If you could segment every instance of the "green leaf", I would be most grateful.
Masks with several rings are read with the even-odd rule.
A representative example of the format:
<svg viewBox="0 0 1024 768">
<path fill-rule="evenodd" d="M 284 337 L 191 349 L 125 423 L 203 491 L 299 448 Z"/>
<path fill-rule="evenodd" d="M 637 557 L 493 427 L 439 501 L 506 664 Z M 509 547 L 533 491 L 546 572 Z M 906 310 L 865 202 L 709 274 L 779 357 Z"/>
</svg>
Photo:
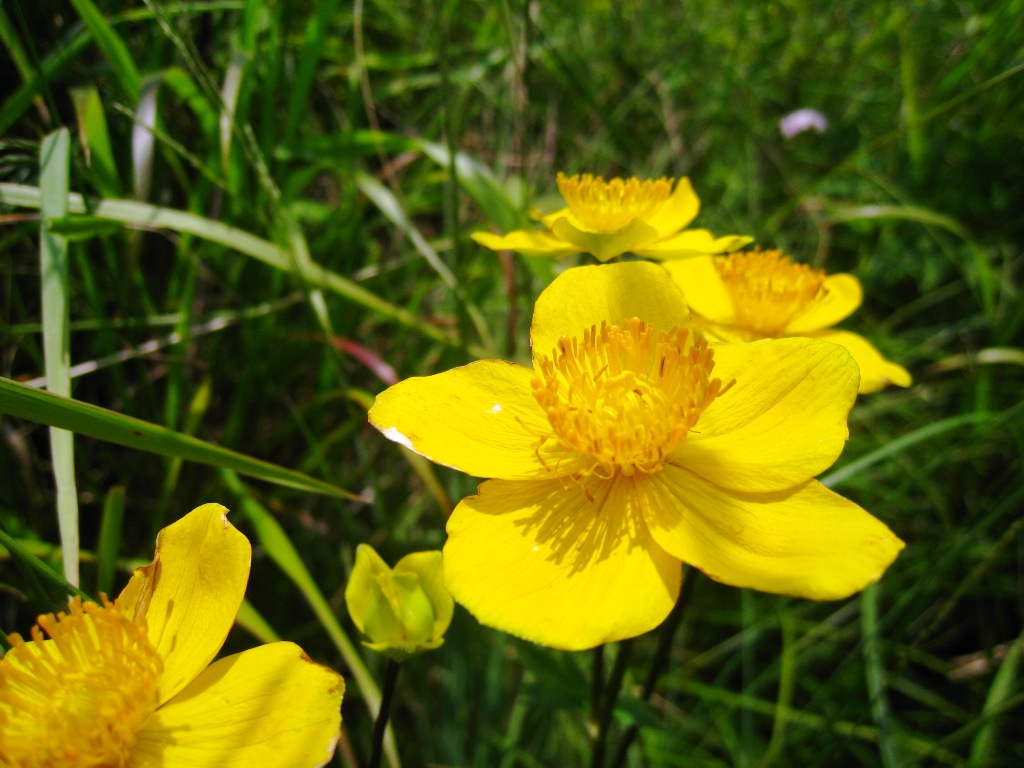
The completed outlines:
<svg viewBox="0 0 1024 768">
<path fill-rule="evenodd" d="M 310 476 L 203 441 L 170 429 L 89 404 L 59 396 L 0 377 L 0 413 L 57 427 L 94 438 L 161 455 L 229 469 L 269 482 L 305 491 L 354 500 L 363 500 L 360 496 Z"/>
</svg>

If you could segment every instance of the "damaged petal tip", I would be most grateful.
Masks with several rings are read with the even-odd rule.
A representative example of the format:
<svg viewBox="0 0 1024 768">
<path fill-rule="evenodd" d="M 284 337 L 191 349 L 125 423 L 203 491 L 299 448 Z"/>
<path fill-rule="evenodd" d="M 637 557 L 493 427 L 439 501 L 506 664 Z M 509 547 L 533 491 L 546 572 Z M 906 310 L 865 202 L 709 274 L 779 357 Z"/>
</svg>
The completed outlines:
<svg viewBox="0 0 1024 768">
<path fill-rule="evenodd" d="M 394 426 L 379 430 L 385 437 L 390 440 L 413 450 L 413 446 L 411 441 Z"/>
</svg>

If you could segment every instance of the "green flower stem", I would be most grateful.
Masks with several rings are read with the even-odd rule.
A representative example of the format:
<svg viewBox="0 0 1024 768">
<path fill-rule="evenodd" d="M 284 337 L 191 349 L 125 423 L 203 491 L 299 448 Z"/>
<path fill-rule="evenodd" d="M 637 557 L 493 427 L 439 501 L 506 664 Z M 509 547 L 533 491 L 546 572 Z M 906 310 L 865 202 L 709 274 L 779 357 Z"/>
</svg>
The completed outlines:
<svg viewBox="0 0 1024 768">
<path fill-rule="evenodd" d="M 620 642 L 614 666 L 605 686 L 596 735 L 594 739 L 592 755 L 592 768 L 603 768 L 608 735 L 622 683 L 632 650 L 632 639 Z"/>
<path fill-rule="evenodd" d="M 599 728 L 604 680 L 604 645 L 599 645 L 594 649 L 593 654 L 591 676 L 591 691 L 590 714 L 588 725 L 588 731 L 592 739 L 596 738 Z"/>
<path fill-rule="evenodd" d="M 383 687 L 381 705 L 374 725 L 372 755 L 367 768 L 379 768 L 383 749 L 384 736 L 388 722 L 391 704 L 401 664 L 392 660 L 388 660 Z"/>
<path fill-rule="evenodd" d="M 691 568 L 688 576 L 684 579 L 680 595 L 672 611 L 662 626 L 658 644 L 642 691 L 642 699 L 647 702 L 653 694 L 656 684 L 664 673 L 667 666 L 675 635 L 682 622 L 687 607 L 692 597 L 699 572 Z M 635 722 L 629 726 L 620 739 L 616 752 L 611 764 L 611 768 L 618 768 L 624 764 L 628 750 L 638 733 L 638 726 Z"/>
</svg>

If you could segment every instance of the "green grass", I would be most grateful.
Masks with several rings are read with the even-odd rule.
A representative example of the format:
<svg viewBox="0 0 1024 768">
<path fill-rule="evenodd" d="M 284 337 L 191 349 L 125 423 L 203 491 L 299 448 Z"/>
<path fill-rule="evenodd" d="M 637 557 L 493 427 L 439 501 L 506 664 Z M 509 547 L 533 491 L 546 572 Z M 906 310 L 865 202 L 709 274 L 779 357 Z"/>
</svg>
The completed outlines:
<svg viewBox="0 0 1024 768">
<path fill-rule="evenodd" d="M 851 440 L 826 481 L 888 524 L 909 545 L 875 588 L 843 603 L 815 603 L 732 589 L 697 578 L 662 679 L 647 703 L 639 696 L 658 649 L 657 632 L 634 641 L 607 746 L 609 765 L 631 723 L 641 726 L 622 766 L 1015 766 L 1024 762 L 1024 741 L 1016 732 L 1022 713 L 1024 366 L 1024 178 L 1018 170 L 1024 122 L 1023 3 L 906 5 L 876 2 L 661 3 L 461 2 L 266 3 L 255 0 L 130 4 L 77 0 L 0 7 L 0 176 L 0 375 L 15 381 L 69 375 L 71 404 L 39 393 L 30 408 L 14 384 L 3 384 L 0 453 L 0 628 L 25 633 L 37 613 L 57 605 L 61 566 L 56 471 L 77 484 L 82 590 L 121 588 L 132 564 L 150 558 L 157 530 L 204 501 L 220 501 L 256 547 L 245 615 L 226 646 L 233 651 L 275 635 L 295 641 L 350 681 L 343 709 L 347 747 L 365 765 L 383 660 L 364 652 L 344 610 L 343 591 L 357 543 L 370 542 L 390 563 L 409 552 L 443 545 L 445 510 L 475 489 L 476 480 L 405 454 L 366 424 L 366 409 L 393 369 L 400 378 L 437 372 L 486 356 L 526 361 L 533 299 L 564 264 L 494 255 L 468 240 L 474 229 L 508 230 L 528 221 L 530 206 L 555 204 L 555 172 L 690 176 L 704 204 L 698 222 L 718 233 L 745 233 L 833 271 L 853 271 L 865 285 L 865 306 L 844 326 L 864 334 L 914 374 L 914 387 L 861 397 L 851 415 Z M 404 766 L 589 766 L 591 654 L 553 652 L 488 630 L 459 607 L 443 648 L 405 664 L 393 714 L 395 745 Z M 61 128 L 70 130 L 68 213 L 53 205 L 53 178 L 39 163 Z M 777 119 L 800 106 L 823 110 L 830 128 L 784 139 Z M 45 281 L 40 266 L 41 240 L 45 259 L 67 247 L 67 281 Z M 46 424 L 74 429 L 74 457 L 51 448 Z M 49 340 L 70 333 L 69 360 L 55 363 Z"/>
</svg>

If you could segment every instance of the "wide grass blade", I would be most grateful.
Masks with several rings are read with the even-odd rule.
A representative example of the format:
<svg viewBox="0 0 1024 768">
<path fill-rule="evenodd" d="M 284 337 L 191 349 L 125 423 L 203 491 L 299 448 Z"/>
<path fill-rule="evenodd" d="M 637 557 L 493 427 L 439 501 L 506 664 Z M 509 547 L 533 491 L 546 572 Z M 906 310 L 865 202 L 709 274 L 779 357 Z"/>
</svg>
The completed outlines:
<svg viewBox="0 0 1024 768">
<path fill-rule="evenodd" d="M 22 418 L 135 449 L 228 469 L 269 482 L 309 492 L 362 501 L 360 496 L 310 476 L 215 445 L 170 429 L 86 403 L 55 395 L 0 377 L 0 413 Z"/>
<path fill-rule="evenodd" d="M 108 61 L 124 93 L 132 102 L 138 98 L 141 86 L 141 76 L 127 46 L 101 11 L 89 0 L 71 0 L 71 3 Z"/>
<path fill-rule="evenodd" d="M 42 223 L 40 237 L 43 343 L 45 366 L 49 392 L 66 397 L 70 395 L 70 347 L 68 288 L 68 241 L 46 229 L 47 218 L 62 218 L 66 216 L 69 179 L 70 134 L 66 128 L 44 137 L 40 151 L 40 182 Z M 62 547 L 65 579 L 75 586 L 79 585 L 78 549 L 79 545 L 77 489 L 75 479 L 73 433 L 50 426 L 51 455 L 57 494 L 57 510 Z"/>
</svg>

